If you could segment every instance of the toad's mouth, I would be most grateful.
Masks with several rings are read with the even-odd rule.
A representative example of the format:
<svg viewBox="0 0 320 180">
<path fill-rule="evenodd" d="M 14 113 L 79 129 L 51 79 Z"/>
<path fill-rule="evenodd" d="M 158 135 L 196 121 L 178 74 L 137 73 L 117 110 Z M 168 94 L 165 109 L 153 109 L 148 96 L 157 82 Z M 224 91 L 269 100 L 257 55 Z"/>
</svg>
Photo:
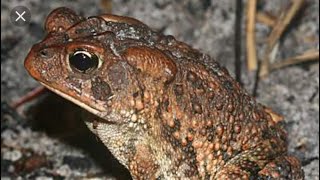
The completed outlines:
<svg viewBox="0 0 320 180">
<path fill-rule="evenodd" d="M 34 55 L 35 52 L 31 50 L 28 55 L 24 63 L 26 69 L 30 75 L 44 86 L 51 91 L 81 107 L 91 113 L 101 118 L 105 117 L 107 110 L 106 105 L 105 107 L 105 102 L 99 102 L 90 98 L 91 97 L 85 96 L 81 96 L 69 90 L 64 89 L 64 87 L 60 85 L 62 84 L 51 83 L 47 83 L 47 81 L 42 77 L 40 72 L 34 67 L 35 60 Z M 68 92 L 70 93 L 65 93 Z"/>
<path fill-rule="evenodd" d="M 99 117 L 103 117 L 106 111 L 105 107 L 99 106 L 93 107 L 83 102 L 72 96 L 68 95 L 65 93 L 64 93 L 58 89 L 52 87 L 48 85 L 47 84 L 40 81 L 41 84 L 51 91 L 64 98 L 70 101 L 84 109 L 93 114 L 98 116 Z"/>
</svg>

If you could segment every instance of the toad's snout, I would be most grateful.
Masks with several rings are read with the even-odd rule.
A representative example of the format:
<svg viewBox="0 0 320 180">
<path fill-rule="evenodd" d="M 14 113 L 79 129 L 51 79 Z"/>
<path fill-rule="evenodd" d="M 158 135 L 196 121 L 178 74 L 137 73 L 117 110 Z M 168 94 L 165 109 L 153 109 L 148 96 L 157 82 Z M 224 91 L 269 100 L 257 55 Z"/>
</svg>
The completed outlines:
<svg viewBox="0 0 320 180">
<path fill-rule="evenodd" d="M 35 63 L 36 55 L 38 51 L 37 50 L 37 45 L 34 45 L 29 52 L 26 58 L 25 57 L 24 65 L 27 71 L 31 76 L 37 80 L 40 80 L 40 75 L 39 71 L 35 68 Z"/>
</svg>

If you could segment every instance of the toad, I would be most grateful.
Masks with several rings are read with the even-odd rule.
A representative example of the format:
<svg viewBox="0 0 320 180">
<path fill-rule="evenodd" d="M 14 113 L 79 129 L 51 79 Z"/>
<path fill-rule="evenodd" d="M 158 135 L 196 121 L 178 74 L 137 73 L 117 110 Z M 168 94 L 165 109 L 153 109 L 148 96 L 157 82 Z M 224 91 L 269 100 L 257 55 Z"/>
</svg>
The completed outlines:
<svg viewBox="0 0 320 180">
<path fill-rule="evenodd" d="M 47 35 L 44 40 L 32 47 L 25 61 L 25 66 L 30 75 L 50 90 L 91 112 L 83 119 L 89 128 L 130 172 L 133 179 L 216 179 L 221 180 L 232 179 L 303 179 L 303 172 L 299 161 L 294 157 L 287 154 L 287 146 L 286 133 L 278 122 L 276 113 L 260 104 L 243 89 L 239 85 L 217 61 L 169 35 L 164 35 L 150 28 L 138 20 L 128 17 L 118 16 L 109 14 L 85 18 L 66 8 L 58 8 L 48 15 L 45 25 Z"/>
</svg>

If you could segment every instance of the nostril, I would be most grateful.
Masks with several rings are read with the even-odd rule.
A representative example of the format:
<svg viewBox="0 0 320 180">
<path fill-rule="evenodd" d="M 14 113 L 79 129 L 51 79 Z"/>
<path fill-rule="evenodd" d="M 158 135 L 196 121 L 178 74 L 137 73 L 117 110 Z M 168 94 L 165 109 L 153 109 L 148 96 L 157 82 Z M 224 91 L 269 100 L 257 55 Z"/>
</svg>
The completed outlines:
<svg viewBox="0 0 320 180">
<path fill-rule="evenodd" d="M 52 57 L 52 54 L 48 49 L 44 49 L 39 52 L 39 53 L 42 58 L 48 58 Z"/>
</svg>

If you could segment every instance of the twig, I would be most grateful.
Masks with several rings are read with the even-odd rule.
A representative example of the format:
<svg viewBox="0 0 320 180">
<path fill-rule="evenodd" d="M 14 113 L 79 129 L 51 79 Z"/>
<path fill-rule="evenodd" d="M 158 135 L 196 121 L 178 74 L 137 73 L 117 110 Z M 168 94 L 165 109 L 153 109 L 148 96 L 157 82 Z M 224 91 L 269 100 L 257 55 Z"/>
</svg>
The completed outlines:
<svg viewBox="0 0 320 180">
<path fill-rule="evenodd" d="M 302 6 L 304 2 L 304 0 L 292 0 L 292 4 L 291 6 L 286 13 L 279 18 L 276 24 L 268 38 L 268 46 L 272 48 L 279 39 L 293 18 L 300 9 Z"/>
<path fill-rule="evenodd" d="M 256 72 L 255 71 L 254 83 L 252 91 L 252 96 L 254 97 L 258 97 L 258 90 L 259 86 L 260 78 L 259 74 L 261 66 L 261 61 L 258 61 L 258 64 Z"/>
<path fill-rule="evenodd" d="M 236 3 L 236 10 L 235 29 L 235 36 L 234 41 L 235 61 L 235 76 L 238 83 L 242 84 L 241 77 L 241 69 L 242 65 L 241 58 L 242 57 L 241 54 L 242 47 L 241 46 L 242 43 L 241 38 L 242 31 L 241 24 L 243 7 L 243 3 L 242 0 L 237 0 Z"/>
<path fill-rule="evenodd" d="M 255 35 L 255 26 L 256 14 L 256 10 L 257 0 L 249 0 L 247 3 L 247 20 L 246 37 L 247 55 L 247 63 L 248 69 L 249 71 L 256 70 L 257 68 L 257 56 L 256 52 Z"/>
<path fill-rule="evenodd" d="M 273 50 L 275 45 L 278 41 L 283 33 L 286 29 L 293 18 L 302 6 L 304 2 L 304 0 L 292 0 L 292 4 L 290 8 L 284 13 L 283 13 L 277 21 L 276 24 L 273 29 L 269 36 L 267 41 L 268 43 L 266 53 L 265 53 L 263 61 L 261 65 L 262 65 L 260 73 L 260 76 L 264 76 L 268 74 L 269 72 L 270 65 L 269 56 L 270 52 Z"/>
<path fill-rule="evenodd" d="M 276 25 L 276 18 L 268 14 L 262 12 L 258 12 L 256 16 L 257 23 L 258 22 L 259 22 L 268 26 L 273 27 Z"/>
<path fill-rule="evenodd" d="M 101 0 L 100 2 L 102 7 L 105 11 L 107 13 L 112 13 L 112 0 Z"/>
<path fill-rule="evenodd" d="M 38 86 L 38 87 L 29 92 L 25 95 L 21 97 L 16 101 L 14 101 L 11 105 L 12 108 L 17 108 L 22 105 L 30 101 L 31 101 L 40 95 L 44 93 L 47 89 L 43 86 Z"/>
<path fill-rule="evenodd" d="M 271 64 L 270 69 L 271 70 L 273 70 L 281 68 L 292 65 L 305 62 L 314 61 L 319 61 L 319 50 L 315 49 L 311 49 L 313 50 L 309 50 L 300 55 L 286 59 L 276 63 Z"/>
</svg>

